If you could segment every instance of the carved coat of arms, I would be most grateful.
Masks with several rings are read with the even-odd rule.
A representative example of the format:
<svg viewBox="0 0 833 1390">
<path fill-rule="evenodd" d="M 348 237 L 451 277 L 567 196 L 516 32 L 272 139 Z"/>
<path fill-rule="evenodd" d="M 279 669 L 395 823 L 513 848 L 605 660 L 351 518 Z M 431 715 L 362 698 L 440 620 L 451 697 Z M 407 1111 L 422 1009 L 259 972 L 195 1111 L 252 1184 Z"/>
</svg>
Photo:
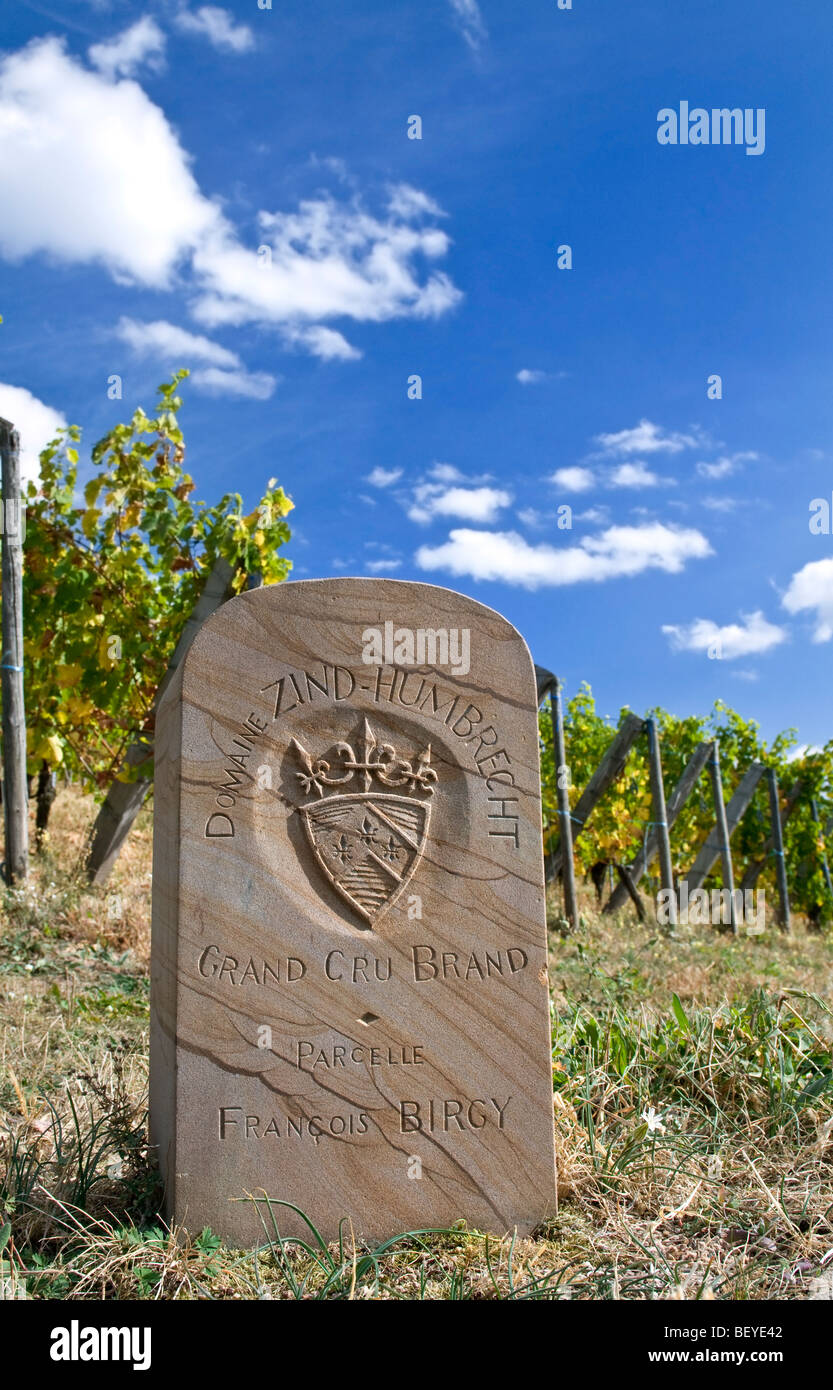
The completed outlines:
<svg viewBox="0 0 833 1390">
<path fill-rule="evenodd" d="M 410 880 L 425 848 L 430 816 L 430 802 L 438 772 L 430 766 L 430 744 L 415 760 L 399 757 L 391 743 L 379 744 L 366 719 L 363 735 L 355 748 L 348 742 L 336 743 L 336 767 L 322 758 L 315 758 L 294 738 L 292 742 L 302 768 L 297 772 L 304 794 L 318 798 L 300 808 L 306 833 L 318 865 L 334 888 L 364 920 L 373 925 L 392 904 Z M 353 782 L 357 790 L 330 792 L 330 788 L 345 787 Z M 407 788 L 405 794 L 384 790 L 388 788 Z"/>
</svg>

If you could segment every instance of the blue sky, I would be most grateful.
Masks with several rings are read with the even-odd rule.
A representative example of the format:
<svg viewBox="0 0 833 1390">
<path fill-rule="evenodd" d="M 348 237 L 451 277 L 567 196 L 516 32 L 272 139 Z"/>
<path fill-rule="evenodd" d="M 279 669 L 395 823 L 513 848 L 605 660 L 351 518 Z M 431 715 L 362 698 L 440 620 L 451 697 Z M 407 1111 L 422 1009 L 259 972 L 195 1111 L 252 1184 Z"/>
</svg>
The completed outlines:
<svg viewBox="0 0 833 1390">
<path fill-rule="evenodd" d="M 58 417 L 82 425 L 89 446 L 180 364 L 193 368 L 182 418 L 200 496 L 238 489 L 252 505 L 272 476 L 291 494 L 295 577 L 376 573 L 449 585 L 501 610 L 525 634 L 537 661 L 562 675 L 569 695 L 589 680 L 604 714 L 661 704 L 680 714 L 706 711 L 718 696 L 760 720 L 767 737 L 792 724 L 807 745 L 833 736 L 829 696 L 833 631 L 833 538 L 809 531 L 811 500 L 832 497 L 829 110 L 833 23 L 828 0 L 703 0 L 695 6 L 615 0 L 531 0 L 509 6 L 489 0 L 275 0 L 270 11 L 249 0 L 214 6 L 168 0 L 18 0 L 0 32 L 0 313 L 0 407 L 36 450 Z M 742 144 L 660 145 L 658 112 L 689 107 L 765 111 L 765 148 L 755 156 Z M 123 401 L 107 399 L 110 375 L 123 377 Z M 422 378 L 422 399 L 407 398 L 412 375 Z M 407 138 L 411 116 L 421 117 L 422 139 Z M 722 398 L 707 396 L 711 376 L 721 376 Z M 572 268 L 558 268 L 562 246 L 571 247 Z"/>
</svg>

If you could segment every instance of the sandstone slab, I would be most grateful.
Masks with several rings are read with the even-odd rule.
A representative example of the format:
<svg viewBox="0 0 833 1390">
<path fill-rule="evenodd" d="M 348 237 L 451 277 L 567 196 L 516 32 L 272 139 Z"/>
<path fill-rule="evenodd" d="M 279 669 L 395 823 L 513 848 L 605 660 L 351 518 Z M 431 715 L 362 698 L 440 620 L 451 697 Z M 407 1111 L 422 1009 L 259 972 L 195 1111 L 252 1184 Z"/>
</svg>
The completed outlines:
<svg viewBox="0 0 833 1390">
<path fill-rule="evenodd" d="M 532 661 L 520 634 L 498 614 L 468 598 L 435 586 L 372 578 L 293 582 L 247 592 L 225 604 L 203 627 L 160 706 L 156 730 L 152 965 L 151 1130 L 164 1177 L 169 1214 L 194 1232 L 207 1225 L 230 1242 L 248 1245 L 263 1239 L 264 1196 L 306 1211 L 328 1240 L 348 1217 L 356 1234 L 373 1239 L 464 1219 L 482 1229 L 527 1231 L 555 1209 L 555 1179 L 536 690 Z M 302 1234 L 303 1226 L 290 1208 L 273 1208 L 282 1234 Z"/>
</svg>

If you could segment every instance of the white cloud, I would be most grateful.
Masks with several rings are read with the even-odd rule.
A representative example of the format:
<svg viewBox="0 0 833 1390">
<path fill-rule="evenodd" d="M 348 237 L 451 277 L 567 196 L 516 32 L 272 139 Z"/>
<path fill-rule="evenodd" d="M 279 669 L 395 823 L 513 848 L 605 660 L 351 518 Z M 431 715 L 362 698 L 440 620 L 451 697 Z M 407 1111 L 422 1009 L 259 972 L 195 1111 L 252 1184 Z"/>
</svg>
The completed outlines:
<svg viewBox="0 0 833 1390">
<path fill-rule="evenodd" d="M 512 500 L 511 494 L 504 490 L 486 486 L 472 487 L 449 486 L 438 484 L 420 484 L 414 490 L 414 500 L 408 511 L 409 518 L 414 521 L 424 523 L 441 516 L 462 518 L 466 520 L 487 523 L 495 519 L 500 510 L 510 505 Z"/>
<path fill-rule="evenodd" d="M 610 484 L 615 487 L 649 487 L 660 486 L 668 481 L 647 468 L 643 462 L 639 461 L 634 463 L 622 463 L 611 473 Z"/>
<path fill-rule="evenodd" d="M 366 562 L 366 569 L 373 573 L 378 573 L 394 571 L 401 567 L 402 561 L 399 559 L 380 559 Z"/>
<path fill-rule="evenodd" d="M 203 326 L 255 324 L 275 326 L 289 342 L 325 358 L 349 358 L 359 355 L 343 335 L 323 322 L 338 317 L 377 323 L 404 317 L 428 319 L 449 311 L 462 297 L 446 274 L 423 267 L 448 252 L 448 234 L 423 220 L 437 206 L 416 190 L 395 190 L 384 216 L 369 214 L 356 197 L 340 203 L 327 196 L 303 202 L 296 212 L 260 212 L 260 238 L 271 244 L 272 264 L 267 266 L 254 247 L 245 247 L 219 207 L 202 193 L 192 174 L 189 159 L 163 113 L 133 81 L 111 81 L 69 57 L 59 39 L 46 38 L 0 60 L 0 165 L 4 172 L 0 254 L 13 261 L 40 252 L 69 263 L 101 262 L 116 279 L 167 290 L 179 271 L 193 296 L 193 310 Z"/>
<path fill-rule="evenodd" d="M 447 484 L 466 481 L 465 476 L 459 469 L 452 465 L 441 462 L 437 462 L 432 465 L 428 471 L 430 477 L 436 481 Z M 486 481 L 489 479 L 485 478 L 476 481 Z"/>
<path fill-rule="evenodd" d="M 713 511 L 720 512 L 729 512 L 735 509 L 739 504 L 738 498 L 726 497 L 721 498 L 710 496 L 703 498 L 703 506 Z"/>
<path fill-rule="evenodd" d="M 391 187 L 387 206 L 391 214 L 406 221 L 413 220 L 420 216 L 446 217 L 442 208 L 430 196 L 406 183 L 400 183 Z"/>
<path fill-rule="evenodd" d="M 805 744 L 799 745 L 787 752 L 786 757 L 786 762 L 793 762 L 803 759 L 808 756 L 819 754 L 823 752 L 822 746 Z"/>
<path fill-rule="evenodd" d="M 537 529 L 549 523 L 552 519 L 553 514 L 549 513 L 543 512 L 533 507 L 521 509 L 517 512 L 518 519 L 521 523 L 533 529 Z"/>
<path fill-rule="evenodd" d="M 602 484 L 608 487 L 625 488 L 641 488 L 673 485 L 675 480 L 662 477 L 646 467 L 642 461 L 620 463 L 602 478 Z M 557 469 L 549 481 L 565 491 L 579 493 L 588 491 L 600 483 L 593 470 L 585 466 L 571 466 Z"/>
<path fill-rule="evenodd" d="M 523 368 L 516 373 L 516 380 L 523 385 L 537 384 L 546 379 L 546 374 L 543 370 Z"/>
<path fill-rule="evenodd" d="M 812 640 L 816 643 L 828 642 L 833 636 L 833 557 L 809 563 L 793 575 L 782 600 L 782 606 L 791 614 L 815 610 L 815 627 Z"/>
<path fill-rule="evenodd" d="M 699 461 L 696 465 L 696 471 L 702 477 L 713 480 L 717 480 L 730 476 L 735 473 L 744 462 L 756 460 L 759 455 L 754 451 L 742 451 L 729 456 L 722 456 L 713 462 Z"/>
<path fill-rule="evenodd" d="M 123 315 L 117 326 L 115 334 L 141 357 L 164 357 L 167 366 L 174 367 L 189 366 L 191 362 L 200 362 L 223 368 L 232 368 L 240 366 L 240 359 L 237 354 L 204 336 L 192 333 L 165 320 L 141 322 Z"/>
<path fill-rule="evenodd" d="M 585 467 L 574 466 L 557 469 L 548 480 L 565 491 L 578 493 L 590 490 L 595 484 L 595 476 L 591 469 Z"/>
<path fill-rule="evenodd" d="M 116 335 L 140 357 L 162 359 L 168 371 L 197 362 L 206 366 L 191 372 L 190 382 L 198 389 L 215 395 L 224 394 L 263 400 L 270 398 L 276 386 L 276 378 L 266 372 L 248 372 L 237 354 L 204 336 L 192 333 L 164 320 L 141 323 L 124 315 L 117 324 Z"/>
<path fill-rule="evenodd" d="M 262 262 L 254 250 L 245 248 L 229 233 L 206 238 L 194 253 L 194 267 L 204 288 L 192 307 L 195 315 L 205 325 L 256 323 L 283 325 L 296 340 L 300 326 L 341 315 L 359 321 L 379 322 L 402 317 L 427 318 L 439 316 L 456 305 L 462 296 L 444 273 L 436 272 L 421 283 L 414 265 L 417 258 L 434 259 L 449 248 L 447 233 L 388 216 L 380 219 L 366 212 L 356 200 L 344 205 L 325 197 L 302 202 L 297 213 L 259 213 L 260 233 L 270 247 L 271 263 Z"/>
<path fill-rule="evenodd" d="M 66 426 L 66 419 L 61 413 L 35 397 L 28 389 L 0 382 L 0 416 L 15 426 L 20 436 L 20 457 L 21 477 L 24 482 L 37 481 L 39 477 L 39 454 L 55 435 L 58 429 Z"/>
<path fill-rule="evenodd" d="M 162 113 L 132 80 L 114 84 L 98 73 L 89 72 L 67 55 L 57 38 L 36 41 L 0 61 L 0 166 L 3 170 L 3 215 L 0 221 L 0 252 L 11 261 L 40 251 L 67 262 L 102 262 L 115 276 L 158 288 L 169 286 L 176 263 L 220 219 L 216 208 L 200 194 L 185 154 Z"/>
<path fill-rule="evenodd" d="M 292 328 L 284 330 L 283 336 L 288 343 L 299 346 L 324 360 L 356 360 L 362 357 L 361 351 L 350 344 L 339 331 L 323 326 L 317 325 L 312 327 Z"/>
<path fill-rule="evenodd" d="M 715 480 L 729 476 L 734 470 L 731 459 L 727 457 L 723 457 L 712 463 L 700 460 L 696 465 L 696 471 L 702 477 Z"/>
<path fill-rule="evenodd" d="M 145 15 L 130 27 L 112 39 L 92 45 L 88 51 L 89 63 L 110 78 L 133 76 L 144 63 L 154 71 L 159 71 L 163 64 L 166 42 L 165 36 L 154 19 Z"/>
<path fill-rule="evenodd" d="M 701 653 L 713 648 L 726 660 L 766 652 L 786 641 L 788 635 L 785 629 L 767 621 L 760 610 L 742 616 L 743 622 L 720 626 L 711 620 L 699 618 L 688 625 L 663 625 L 662 632 L 668 636 L 674 650 Z"/>
<path fill-rule="evenodd" d="M 373 486 L 380 488 L 386 488 L 397 482 L 402 475 L 403 471 L 401 468 L 396 468 L 387 470 L 380 466 L 376 466 L 365 479 Z"/>
<path fill-rule="evenodd" d="M 626 455 L 659 452 L 677 453 L 687 448 L 693 447 L 699 442 L 698 437 L 679 433 L 664 433 L 662 428 L 646 419 L 642 419 L 636 427 L 615 433 L 602 433 L 596 437 L 596 442 L 600 444 L 605 452 L 616 455 Z"/>
<path fill-rule="evenodd" d="M 269 399 L 275 391 L 276 378 L 267 372 L 249 372 L 244 369 L 225 370 L 218 367 L 206 367 L 193 372 L 189 378 L 196 388 L 214 395 L 230 395 L 259 400 Z"/>
<path fill-rule="evenodd" d="M 217 6 L 205 5 L 193 12 L 183 9 L 175 16 L 174 23 L 183 32 L 207 39 L 219 51 L 240 54 L 249 50 L 254 46 L 254 36 L 250 28 L 243 24 L 235 24 L 233 15 L 229 11 Z"/>
<path fill-rule="evenodd" d="M 479 580 L 501 581 L 534 589 L 543 585 L 558 586 L 584 582 L 596 582 L 638 574 L 648 569 L 659 569 L 667 573 L 680 573 L 689 559 L 700 558 L 712 553 L 708 541 L 697 530 L 677 528 L 655 523 L 639 527 L 613 526 L 596 536 L 585 538 L 578 544 L 560 549 L 548 544 L 531 545 L 516 532 L 498 532 L 457 529 L 452 531 L 447 542 L 437 547 L 421 546 L 416 555 L 417 564 L 424 570 L 446 570 L 456 575 L 467 575 Z"/>
<path fill-rule="evenodd" d="M 464 38 L 473 50 L 477 50 L 488 37 L 488 33 L 483 18 L 476 0 L 450 0 L 451 7 L 458 27 Z"/>
</svg>

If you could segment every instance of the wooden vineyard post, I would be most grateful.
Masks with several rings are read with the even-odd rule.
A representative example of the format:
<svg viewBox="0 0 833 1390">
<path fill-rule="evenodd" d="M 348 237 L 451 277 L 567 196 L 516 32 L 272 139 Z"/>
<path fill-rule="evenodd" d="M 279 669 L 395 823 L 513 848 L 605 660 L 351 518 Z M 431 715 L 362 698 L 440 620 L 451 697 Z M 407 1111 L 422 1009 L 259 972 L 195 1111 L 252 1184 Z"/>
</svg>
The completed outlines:
<svg viewBox="0 0 833 1390">
<path fill-rule="evenodd" d="M 593 810 L 607 790 L 623 771 L 630 749 L 643 732 L 644 719 L 630 712 L 625 718 L 580 797 L 571 816 L 571 837 L 574 844 L 582 832 Z M 554 878 L 562 869 L 563 858 L 561 844 L 551 860 L 551 873 Z"/>
<path fill-rule="evenodd" d="M 743 893 L 753 889 L 762 871 L 766 868 L 768 859 L 772 855 L 774 847 L 774 839 L 771 833 L 763 845 L 763 857 L 751 863 L 747 868 L 742 879 L 740 888 Z M 793 784 L 787 796 L 783 812 L 780 817 L 780 824 L 783 837 L 783 828 L 787 823 L 800 800 L 804 789 L 804 782 L 798 778 Z"/>
<path fill-rule="evenodd" d="M 551 698 L 556 679 L 555 675 L 547 669 L 535 664 L 534 668 L 535 672 L 539 712 L 547 697 Z M 553 732 L 553 774 L 555 781 L 554 789 L 557 799 L 557 776 L 556 765 L 557 757 L 556 752 L 554 730 Z M 545 857 L 545 882 L 551 882 L 553 875 L 547 870 L 546 861 L 552 859 L 552 849 Z"/>
<path fill-rule="evenodd" d="M 690 796 L 705 765 L 712 752 L 712 742 L 701 742 L 695 749 L 672 792 L 666 804 L 666 819 L 669 832 Z M 632 884 L 637 885 L 658 853 L 659 841 L 656 827 L 647 827 L 640 849 L 628 867 Z M 620 881 L 603 909 L 603 914 L 613 914 L 623 906 L 628 895 L 627 887 Z"/>
<path fill-rule="evenodd" d="M 648 719 L 645 725 L 649 743 L 651 796 L 652 796 L 652 815 L 654 826 L 658 833 L 660 879 L 661 889 L 670 895 L 668 899 L 668 922 L 676 926 L 678 919 L 676 896 L 674 886 L 669 830 L 667 820 L 661 755 L 655 719 Z"/>
<path fill-rule="evenodd" d="M 790 912 L 789 895 L 784 855 L 777 772 L 770 767 L 767 772 L 773 845 L 772 853 L 775 857 L 775 866 L 779 900 L 779 922 L 783 931 L 790 932 Z"/>
<path fill-rule="evenodd" d="M 631 899 L 636 909 L 639 921 L 644 923 L 645 913 L 643 905 L 632 879 L 628 867 L 616 861 L 615 867 L 621 888 Z M 673 920 L 676 920 L 676 912 Z"/>
<path fill-rule="evenodd" d="M 572 824 L 569 800 L 569 780 L 566 759 L 563 720 L 563 709 L 560 683 L 557 676 L 551 689 L 551 708 L 557 799 L 560 829 L 559 850 L 563 877 L 565 916 L 573 928 L 577 928 L 579 919 L 574 868 Z"/>
<path fill-rule="evenodd" d="M 555 675 L 551 671 L 536 664 L 534 668 L 535 670 L 538 703 L 540 707 L 550 693 L 556 679 Z"/>
<path fill-rule="evenodd" d="M 715 824 L 701 847 L 691 868 L 681 879 L 686 885 L 686 891 L 690 894 L 699 889 L 722 853 L 723 839 L 719 824 Z M 725 809 L 725 821 L 730 839 L 737 827 L 753 796 L 765 769 L 763 763 L 755 762 L 748 768 Z"/>
<path fill-rule="evenodd" d="M 720 764 L 719 741 L 715 739 L 713 756 L 710 767 L 714 806 L 720 849 L 723 887 L 729 894 L 731 932 L 738 936 L 738 925 L 734 893 L 733 871 L 729 832 L 723 792 Z"/>
<path fill-rule="evenodd" d="M 812 819 L 818 828 L 818 836 L 823 872 L 828 893 L 833 897 L 833 884 L 825 847 L 817 800 L 812 797 L 810 805 Z"/>
<path fill-rule="evenodd" d="M 23 670 L 22 536 L 23 516 L 20 483 L 19 435 L 11 423 L 0 419 L 0 455 L 2 459 L 2 674 L 3 804 L 5 839 L 5 880 L 10 884 L 25 880 L 28 874 L 28 809 L 27 746 Z"/>
</svg>

